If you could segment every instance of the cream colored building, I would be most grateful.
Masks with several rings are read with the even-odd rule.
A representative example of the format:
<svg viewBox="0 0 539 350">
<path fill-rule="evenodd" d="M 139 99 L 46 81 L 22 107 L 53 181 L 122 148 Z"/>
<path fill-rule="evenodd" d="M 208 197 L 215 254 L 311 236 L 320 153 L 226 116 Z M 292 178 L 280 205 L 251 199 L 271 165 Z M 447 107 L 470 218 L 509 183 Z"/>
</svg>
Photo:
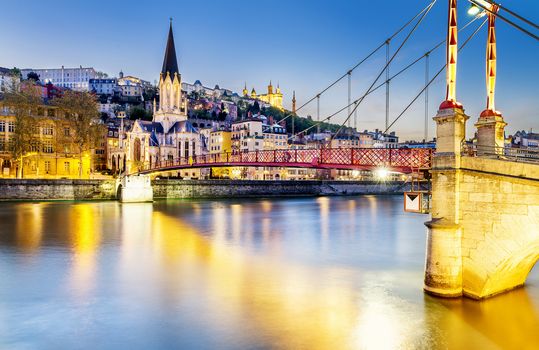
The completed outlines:
<svg viewBox="0 0 539 350">
<path fill-rule="evenodd" d="M 262 120 L 254 118 L 246 120 L 239 121 L 232 123 L 232 152 L 234 153 L 255 151 L 258 150 L 262 150 L 264 146 L 263 129 L 263 125 Z"/>
</svg>

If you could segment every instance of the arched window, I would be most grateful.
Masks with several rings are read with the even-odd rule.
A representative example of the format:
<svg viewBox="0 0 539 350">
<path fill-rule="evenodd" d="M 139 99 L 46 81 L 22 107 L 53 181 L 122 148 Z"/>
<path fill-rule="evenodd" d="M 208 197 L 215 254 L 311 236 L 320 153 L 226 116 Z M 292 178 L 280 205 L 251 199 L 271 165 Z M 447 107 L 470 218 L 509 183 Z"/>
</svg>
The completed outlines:
<svg viewBox="0 0 539 350">
<path fill-rule="evenodd" d="M 138 161 L 137 162 L 141 161 L 141 142 L 139 138 L 135 138 L 134 145 L 133 155 L 134 161 Z"/>
</svg>

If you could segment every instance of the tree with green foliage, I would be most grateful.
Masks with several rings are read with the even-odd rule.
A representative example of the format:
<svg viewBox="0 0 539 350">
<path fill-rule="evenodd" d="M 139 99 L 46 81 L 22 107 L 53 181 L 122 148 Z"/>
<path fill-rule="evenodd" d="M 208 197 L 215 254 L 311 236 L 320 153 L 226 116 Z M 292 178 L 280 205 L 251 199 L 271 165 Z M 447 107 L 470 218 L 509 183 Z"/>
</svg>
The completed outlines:
<svg viewBox="0 0 539 350">
<path fill-rule="evenodd" d="M 149 112 L 142 108 L 138 106 L 134 106 L 136 107 L 132 107 L 129 111 L 129 119 L 131 120 L 135 120 L 139 119 L 147 121 L 151 121 L 153 118 L 152 113 Z"/>
<path fill-rule="evenodd" d="M 27 80 L 31 80 L 35 82 L 39 81 L 40 79 L 39 75 L 36 73 L 32 71 L 27 74 Z"/>
</svg>

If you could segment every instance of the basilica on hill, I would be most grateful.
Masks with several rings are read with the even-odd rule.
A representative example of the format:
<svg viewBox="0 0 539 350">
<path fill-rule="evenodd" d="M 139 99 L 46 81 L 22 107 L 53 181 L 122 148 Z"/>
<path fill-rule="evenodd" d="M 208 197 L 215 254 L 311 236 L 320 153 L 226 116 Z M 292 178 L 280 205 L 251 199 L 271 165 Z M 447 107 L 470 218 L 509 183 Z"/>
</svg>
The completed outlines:
<svg viewBox="0 0 539 350">
<path fill-rule="evenodd" d="M 245 84 L 243 91 L 244 97 L 262 101 L 267 103 L 274 107 L 279 108 L 277 109 L 284 110 L 282 102 L 283 98 L 283 95 L 278 84 L 277 88 L 274 92 L 273 86 L 271 80 L 267 88 L 267 94 L 263 94 L 257 95 L 257 94 L 254 88 L 252 89 L 250 95 Z"/>
<path fill-rule="evenodd" d="M 154 100 L 153 121 L 136 120 L 130 131 L 126 133 L 125 148 L 125 161 L 127 174 L 146 167 L 151 167 L 158 163 L 183 157 L 188 158 L 201 153 L 201 138 L 198 132 L 187 119 L 187 99 L 182 92 L 182 83 L 177 61 L 172 26 L 172 22 L 170 26 L 163 64 L 159 79 L 160 98 L 158 103 Z"/>
</svg>

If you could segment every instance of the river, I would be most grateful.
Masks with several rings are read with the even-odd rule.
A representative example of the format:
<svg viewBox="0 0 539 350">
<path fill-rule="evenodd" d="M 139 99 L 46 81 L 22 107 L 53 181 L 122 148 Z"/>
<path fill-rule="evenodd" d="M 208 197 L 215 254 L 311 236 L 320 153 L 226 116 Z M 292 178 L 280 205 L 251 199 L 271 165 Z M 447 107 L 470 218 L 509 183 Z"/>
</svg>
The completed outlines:
<svg viewBox="0 0 539 350">
<path fill-rule="evenodd" d="M 384 349 L 407 348 L 464 349 L 539 349 L 539 267 L 531 271 L 526 287 L 480 302 L 464 299 L 444 300 L 425 295 L 422 290 L 425 249 L 425 215 L 403 213 L 401 196 L 358 196 L 309 198 L 160 201 L 150 204 L 120 204 L 116 202 L 86 202 L 0 203 L 0 349 Z"/>
</svg>

